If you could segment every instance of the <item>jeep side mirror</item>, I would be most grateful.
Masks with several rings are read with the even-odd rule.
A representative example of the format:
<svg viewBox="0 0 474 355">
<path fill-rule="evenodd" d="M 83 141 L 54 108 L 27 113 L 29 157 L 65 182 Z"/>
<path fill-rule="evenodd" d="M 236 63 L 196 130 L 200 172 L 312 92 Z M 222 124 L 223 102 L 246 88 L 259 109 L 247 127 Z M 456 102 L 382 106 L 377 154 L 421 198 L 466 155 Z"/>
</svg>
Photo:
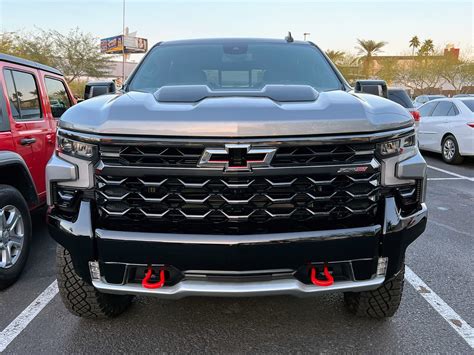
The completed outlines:
<svg viewBox="0 0 474 355">
<path fill-rule="evenodd" d="M 387 85 L 385 81 L 383 80 L 357 80 L 355 86 L 355 92 L 358 93 L 366 93 L 388 98 L 388 94 Z"/>
<path fill-rule="evenodd" d="M 112 81 L 96 81 L 92 82 L 88 82 L 85 87 L 84 94 L 84 100 L 94 97 L 107 94 L 114 94 L 116 91 L 116 87 L 114 82 Z"/>
</svg>

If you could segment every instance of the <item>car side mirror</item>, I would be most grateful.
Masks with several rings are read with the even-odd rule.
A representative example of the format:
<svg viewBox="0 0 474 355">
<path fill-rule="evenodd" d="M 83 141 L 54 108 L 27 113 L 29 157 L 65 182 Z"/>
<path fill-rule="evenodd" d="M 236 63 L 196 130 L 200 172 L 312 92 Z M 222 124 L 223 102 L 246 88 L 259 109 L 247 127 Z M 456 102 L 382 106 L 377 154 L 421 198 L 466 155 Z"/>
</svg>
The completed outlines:
<svg viewBox="0 0 474 355">
<path fill-rule="evenodd" d="M 388 91 L 386 82 L 383 80 L 357 80 L 355 86 L 355 92 L 358 93 L 366 93 L 388 98 Z"/>
<path fill-rule="evenodd" d="M 112 81 L 97 81 L 95 82 L 88 82 L 85 87 L 84 94 L 84 100 L 94 97 L 103 95 L 108 94 L 112 94 L 116 93 L 116 87 L 114 82 Z"/>
</svg>

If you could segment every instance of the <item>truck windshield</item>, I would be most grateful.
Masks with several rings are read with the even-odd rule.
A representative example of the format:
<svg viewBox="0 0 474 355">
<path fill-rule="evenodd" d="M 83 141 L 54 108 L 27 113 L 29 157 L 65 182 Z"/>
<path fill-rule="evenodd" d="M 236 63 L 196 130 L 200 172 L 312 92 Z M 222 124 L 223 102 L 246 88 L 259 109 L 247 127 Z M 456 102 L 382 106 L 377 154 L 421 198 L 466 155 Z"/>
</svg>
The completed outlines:
<svg viewBox="0 0 474 355">
<path fill-rule="evenodd" d="M 343 88 L 341 81 L 320 51 L 316 48 L 308 44 L 286 43 L 225 43 L 223 44 L 166 44 L 154 47 L 144 60 L 131 80 L 127 90 L 136 91 L 154 92 L 160 87 L 172 85 L 206 85 L 214 90 L 225 89 L 259 89 L 268 84 L 299 85 L 309 85 L 319 91 L 337 90 Z"/>
</svg>

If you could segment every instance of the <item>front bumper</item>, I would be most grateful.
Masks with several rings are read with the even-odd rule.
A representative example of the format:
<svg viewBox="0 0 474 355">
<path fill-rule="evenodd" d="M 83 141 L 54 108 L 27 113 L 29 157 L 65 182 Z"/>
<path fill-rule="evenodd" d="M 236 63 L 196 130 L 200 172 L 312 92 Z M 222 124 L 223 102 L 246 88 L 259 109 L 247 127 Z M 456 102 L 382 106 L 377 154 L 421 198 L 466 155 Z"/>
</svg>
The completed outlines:
<svg viewBox="0 0 474 355">
<path fill-rule="evenodd" d="M 283 295 L 306 296 L 321 292 L 339 291 L 350 292 L 374 289 L 397 273 L 403 264 L 406 248 L 426 229 L 427 209 L 424 203 L 417 212 L 404 218 L 399 214 L 394 198 L 385 198 L 385 219 L 383 224 L 369 227 L 309 232 L 266 234 L 262 235 L 183 235 L 151 233 L 120 232 L 93 228 L 90 202 L 82 201 L 77 219 L 73 222 L 62 219 L 51 210 L 48 217 L 50 232 L 54 239 L 70 251 L 77 272 L 99 290 L 105 293 L 122 294 L 145 294 L 166 298 L 180 298 L 188 296 L 240 296 Z M 351 278 L 347 280 L 337 280 L 332 286 L 318 287 L 298 279 L 297 275 L 303 266 L 317 263 L 346 264 L 351 270 Z M 145 289 L 138 283 L 130 282 L 127 278 L 131 267 L 146 267 L 146 265 L 170 265 L 181 274 L 176 282 L 159 289 Z M 237 280 L 215 281 L 212 274 L 218 272 L 242 276 Z M 89 269 L 90 261 L 99 265 L 100 275 L 92 278 Z M 256 280 L 245 276 L 254 273 L 265 273 L 267 278 Z M 379 261 L 388 258 L 388 267 L 381 272 L 377 268 Z M 285 275 L 274 278 L 274 274 Z M 198 274 L 200 278 L 189 276 Z"/>
</svg>

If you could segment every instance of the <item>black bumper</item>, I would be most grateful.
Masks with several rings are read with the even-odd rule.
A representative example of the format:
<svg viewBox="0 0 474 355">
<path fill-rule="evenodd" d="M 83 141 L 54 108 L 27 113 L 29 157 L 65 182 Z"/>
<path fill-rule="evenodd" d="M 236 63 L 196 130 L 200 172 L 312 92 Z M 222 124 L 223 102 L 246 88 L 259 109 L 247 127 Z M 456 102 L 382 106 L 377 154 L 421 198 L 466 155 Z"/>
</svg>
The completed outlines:
<svg viewBox="0 0 474 355">
<path fill-rule="evenodd" d="M 424 203 L 418 212 L 405 218 L 399 216 L 394 199 L 386 198 L 385 219 L 383 225 L 346 229 L 337 229 L 326 231 L 229 236 L 223 235 L 183 235 L 151 233 L 120 232 L 93 228 L 90 203 L 85 201 L 81 203 L 79 215 L 75 221 L 68 221 L 59 217 L 52 208 L 48 215 L 48 221 L 50 233 L 54 239 L 71 253 L 77 271 L 85 280 L 90 280 L 88 261 L 99 261 L 106 280 L 112 282 L 119 282 L 123 280 L 126 264 L 144 265 L 153 264 L 168 265 L 183 272 L 188 270 L 241 271 L 280 269 L 298 270 L 303 265 L 314 263 L 360 260 L 352 263 L 355 279 L 369 279 L 376 273 L 378 257 L 388 257 L 387 279 L 393 276 L 400 268 L 403 263 L 406 248 L 425 230 L 427 213 Z"/>
</svg>

